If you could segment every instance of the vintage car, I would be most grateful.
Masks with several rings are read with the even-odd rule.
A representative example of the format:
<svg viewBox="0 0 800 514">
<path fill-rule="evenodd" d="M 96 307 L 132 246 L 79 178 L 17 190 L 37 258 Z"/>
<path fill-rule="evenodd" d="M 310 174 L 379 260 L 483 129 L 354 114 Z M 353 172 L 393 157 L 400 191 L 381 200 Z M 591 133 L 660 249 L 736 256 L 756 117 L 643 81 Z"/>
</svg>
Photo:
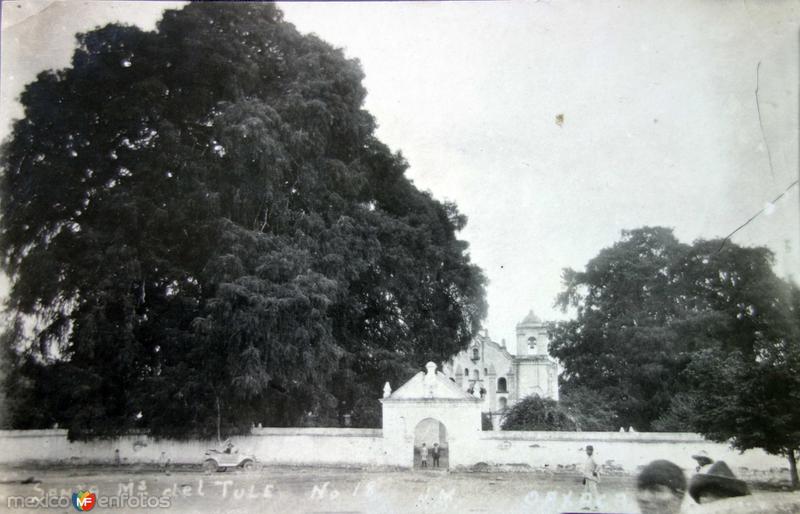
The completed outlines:
<svg viewBox="0 0 800 514">
<path fill-rule="evenodd" d="M 239 468 L 248 471 L 256 470 L 256 461 L 255 457 L 245 454 L 240 454 L 232 445 L 223 450 L 210 449 L 206 451 L 202 465 L 203 469 L 206 473 L 210 473 L 218 471 L 224 471 L 230 468 Z"/>
</svg>

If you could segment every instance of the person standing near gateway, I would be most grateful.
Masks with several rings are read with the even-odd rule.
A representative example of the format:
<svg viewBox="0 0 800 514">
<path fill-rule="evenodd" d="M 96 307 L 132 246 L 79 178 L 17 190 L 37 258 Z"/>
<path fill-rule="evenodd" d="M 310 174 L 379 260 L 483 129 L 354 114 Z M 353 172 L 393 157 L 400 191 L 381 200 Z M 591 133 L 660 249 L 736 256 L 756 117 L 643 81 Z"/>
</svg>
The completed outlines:
<svg viewBox="0 0 800 514">
<path fill-rule="evenodd" d="M 421 459 L 421 467 L 423 468 L 427 468 L 428 450 L 425 443 L 422 443 L 420 451 Z"/>
<path fill-rule="evenodd" d="M 433 463 L 433 467 L 439 468 L 440 451 L 440 448 L 438 444 L 439 443 L 434 443 L 432 450 Z"/>
<path fill-rule="evenodd" d="M 583 467 L 583 477 L 584 491 L 583 495 L 584 501 L 587 503 L 584 507 L 585 510 L 591 509 L 598 510 L 598 492 L 597 485 L 599 482 L 599 467 L 596 463 L 593 457 L 594 450 L 592 445 L 587 445 L 585 450 L 587 457 Z"/>
</svg>

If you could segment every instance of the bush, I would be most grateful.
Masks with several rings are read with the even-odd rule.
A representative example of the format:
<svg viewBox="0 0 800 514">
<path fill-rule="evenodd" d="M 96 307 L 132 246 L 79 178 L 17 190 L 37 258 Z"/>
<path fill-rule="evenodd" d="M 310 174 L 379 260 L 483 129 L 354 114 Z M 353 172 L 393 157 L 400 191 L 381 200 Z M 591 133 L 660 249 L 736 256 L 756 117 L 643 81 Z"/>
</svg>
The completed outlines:
<svg viewBox="0 0 800 514">
<path fill-rule="evenodd" d="M 524 398 L 508 410 L 504 418 L 502 426 L 502 430 L 534 430 L 557 431 L 573 431 L 577 430 L 576 422 L 569 416 L 565 410 L 557 401 L 547 398 L 542 398 L 537 395 L 533 395 Z"/>
</svg>

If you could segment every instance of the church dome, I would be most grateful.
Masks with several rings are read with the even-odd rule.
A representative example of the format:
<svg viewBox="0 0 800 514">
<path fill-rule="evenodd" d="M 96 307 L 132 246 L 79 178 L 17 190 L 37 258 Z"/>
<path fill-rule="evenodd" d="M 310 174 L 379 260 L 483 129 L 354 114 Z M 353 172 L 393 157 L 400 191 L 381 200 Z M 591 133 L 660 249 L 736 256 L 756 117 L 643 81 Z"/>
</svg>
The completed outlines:
<svg viewBox="0 0 800 514">
<path fill-rule="evenodd" d="M 517 324 L 517 326 L 534 325 L 539 325 L 543 322 L 534 314 L 533 310 L 530 310 L 529 312 L 523 320 Z"/>
</svg>

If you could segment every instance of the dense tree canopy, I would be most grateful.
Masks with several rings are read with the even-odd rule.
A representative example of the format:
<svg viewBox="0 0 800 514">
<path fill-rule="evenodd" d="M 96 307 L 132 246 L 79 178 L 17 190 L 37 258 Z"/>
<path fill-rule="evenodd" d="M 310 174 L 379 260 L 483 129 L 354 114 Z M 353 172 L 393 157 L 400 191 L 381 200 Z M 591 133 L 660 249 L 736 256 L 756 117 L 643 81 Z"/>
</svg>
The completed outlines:
<svg viewBox="0 0 800 514">
<path fill-rule="evenodd" d="M 564 270 L 565 291 L 559 297 L 560 305 L 577 307 L 576 320 L 558 324 L 553 331 L 552 353 L 564 364 L 563 382 L 566 391 L 578 386 L 590 388 L 602 394 L 620 416 L 620 423 L 646 430 L 668 413 L 676 395 L 689 387 L 686 377 L 681 375 L 695 355 L 702 350 L 711 349 L 754 355 L 760 347 L 768 347 L 797 327 L 796 313 L 791 313 L 783 292 L 789 286 L 773 274 L 771 253 L 766 248 L 746 248 L 719 241 L 698 241 L 691 245 L 679 243 L 670 229 L 647 227 L 623 232 L 623 239 L 590 261 L 583 272 Z"/>
<path fill-rule="evenodd" d="M 623 233 L 622 241 L 603 251 L 588 263 L 584 272 L 564 271 L 565 290 L 558 299 L 562 306 L 574 305 L 577 309 L 577 319 L 555 325 L 550 351 L 565 367 L 561 377 L 564 394 L 575 388 L 585 388 L 598 392 L 601 401 L 613 409 L 621 426 L 633 426 L 640 430 L 648 430 L 652 422 L 669 407 L 671 397 L 677 386 L 678 374 L 686 364 L 687 352 L 686 341 L 678 334 L 684 307 L 673 300 L 678 296 L 671 292 L 674 288 L 675 265 L 688 248 L 676 240 L 669 229 L 646 228 Z"/>
<path fill-rule="evenodd" d="M 649 227 L 623 232 L 623 239 L 590 261 L 583 272 L 564 270 L 565 291 L 559 296 L 559 304 L 577 308 L 577 319 L 555 325 L 551 351 L 565 367 L 561 377 L 564 395 L 576 389 L 591 389 L 615 412 L 622 426 L 632 425 L 639 430 L 696 430 L 716 440 L 731 440 L 740 449 L 757 447 L 788 456 L 794 468 L 794 453 L 800 446 L 800 401 L 800 293 L 797 286 L 781 280 L 772 270 L 773 256 L 767 248 L 745 248 L 723 240 L 697 241 L 691 245 L 679 243 L 670 229 Z"/>
<path fill-rule="evenodd" d="M 507 410 L 503 417 L 502 424 L 502 430 L 561 431 L 611 431 L 615 429 L 616 417 L 599 399 L 598 395 L 592 391 L 584 389 L 573 389 L 568 396 L 562 396 L 559 401 L 548 398 L 542 398 L 537 395 L 527 396 Z"/>
<path fill-rule="evenodd" d="M 559 400 L 559 404 L 574 422 L 576 431 L 614 431 L 620 426 L 616 414 L 604 400 L 603 396 L 599 392 L 586 388 L 576 387 L 561 394 Z"/>
<path fill-rule="evenodd" d="M 153 33 L 113 24 L 80 36 L 69 69 L 43 72 L 21 95 L 26 115 L 16 123 L 2 153 L 0 252 L 13 285 L 7 307 L 15 322 L 5 337 L 12 369 L 7 382 L 16 427 L 69 426 L 73 435 L 104 435 L 139 427 L 163 435 L 212 434 L 246 429 L 252 424 L 334 423 L 343 413 L 353 411 L 356 423 L 374 424 L 382 382 L 398 380 L 428 360 L 440 362 L 467 345 L 485 313 L 483 278 L 456 235 L 466 221 L 453 204 L 443 204 L 416 189 L 404 174 L 408 164 L 374 137 L 375 120 L 362 107 L 365 94 L 359 65 L 316 37 L 300 35 L 272 4 L 197 3 L 166 13 Z"/>
<path fill-rule="evenodd" d="M 577 429 L 576 422 L 565 411 L 556 400 L 541 397 L 537 395 L 530 395 L 515 403 L 504 415 L 502 425 L 502 430 L 532 430 L 555 431 L 573 431 Z"/>
<path fill-rule="evenodd" d="M 797 460 L 800 453 L 800 288 L 776 283 L 772 295 L 771 315 L 768 324 L 760 326 L 752 342 L 729 350 L 715 346 L 704 350 L 695 356 L 684 374 L 691 386 L 671 414 L 683 414 L 690 427 L 717 441 L 730 441 L 738 449 L 762 448 L 769 453 L 783 455 L 788 459 L 792 484 L 796 489 L 800 484 L 798 477 Z M 748 305 L 747 310 L 752 313 L 754 308 Z"/>
</svg>

